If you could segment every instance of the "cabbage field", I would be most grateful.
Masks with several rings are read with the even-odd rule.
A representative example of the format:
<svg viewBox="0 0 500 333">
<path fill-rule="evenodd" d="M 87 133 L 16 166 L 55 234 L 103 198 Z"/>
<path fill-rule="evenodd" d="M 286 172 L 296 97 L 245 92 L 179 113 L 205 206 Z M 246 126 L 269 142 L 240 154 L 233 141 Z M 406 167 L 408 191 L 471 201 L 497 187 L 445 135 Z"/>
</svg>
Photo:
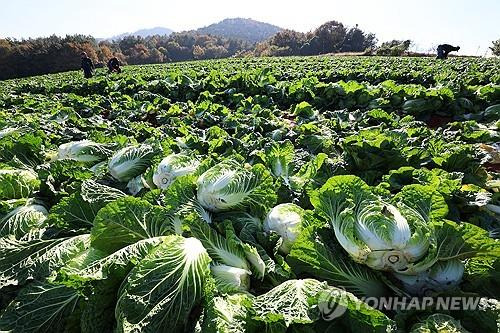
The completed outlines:
<svg viewBox="0 0 500 333">
<path fill-rule="evenodd" d="M 296 58 L 253 58 L 125 67 L 122 74 L 107 75 L 101 68 L 90 81 L 73 72 L 0 82 L 0 332 L 303 332 L 497 332 L 500 328 L 500 68 L 499 59 L 455 58 L 443 61 L 427 58 L 331 57 Z"/>
</svg>

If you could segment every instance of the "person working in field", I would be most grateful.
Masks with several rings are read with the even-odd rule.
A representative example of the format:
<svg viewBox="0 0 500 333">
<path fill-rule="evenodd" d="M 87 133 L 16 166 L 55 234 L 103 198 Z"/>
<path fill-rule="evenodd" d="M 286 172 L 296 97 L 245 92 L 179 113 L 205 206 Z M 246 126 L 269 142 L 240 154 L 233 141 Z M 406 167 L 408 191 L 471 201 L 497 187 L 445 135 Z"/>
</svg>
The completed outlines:
<svg viewBox="0 0 500 333">
<path fill-rule="evenodd" d="M 81 68 L 83 69 L 85 78 L 91 78 L 93 75 L 94 68 L 95 68 L 93 63 L 91 59 L 87 56 L 86 52 L 82 52 L 81 55 Z"/>
<path fill-rule="evenodd" d="M 451 45 L 447 44 L 442 44 L 437 47 L 437 59 L 447 59 L 449 53 L 453 51 L 459 51 L 460 47 L 459 46 L 455 47 Z"/>
<path fill-rule="evenodd" d="M 114 58 L 109 59 L 108 64 L 107 63 L 109 73 L 115 72 L 117 73 L 121 73 L 120 63 L 118 59 L 116 57 L 112 57 Z"/>
</svg>

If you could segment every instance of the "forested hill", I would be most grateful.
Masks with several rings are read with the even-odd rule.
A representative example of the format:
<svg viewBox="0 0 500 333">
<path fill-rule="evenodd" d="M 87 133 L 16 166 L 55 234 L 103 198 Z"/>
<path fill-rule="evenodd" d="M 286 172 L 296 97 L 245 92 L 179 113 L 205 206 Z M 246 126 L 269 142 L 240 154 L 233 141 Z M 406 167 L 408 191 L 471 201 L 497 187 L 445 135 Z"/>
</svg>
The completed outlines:
<svg viewBox="0 0 500 333">
<path fill-rule="evenodd" d="M 260 22 L 255 20 L 242 18 L 229 18 L 217 23 L 195 30 L 201 34 L 207 34 L 219 36 L 232 39 L 238 39 L 252 43 L 257 43 L 266 40 L 283 29 L 277 26 L 268 23 Z"/>
</svg>

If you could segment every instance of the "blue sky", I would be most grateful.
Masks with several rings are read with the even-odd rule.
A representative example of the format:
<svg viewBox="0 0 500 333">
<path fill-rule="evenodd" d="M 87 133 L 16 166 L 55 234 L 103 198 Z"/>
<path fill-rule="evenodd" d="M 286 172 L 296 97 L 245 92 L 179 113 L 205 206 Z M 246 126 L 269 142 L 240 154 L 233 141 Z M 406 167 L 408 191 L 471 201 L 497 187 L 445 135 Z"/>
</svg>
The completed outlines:
<svg viewBox="0 0 500 333">
<path fill-rule="evenodd" d="M 79 33 L 90 34 L 96 37 L 107 37 L 126 32 L 158 26 L 163 26 L 178 31 L 193 29 L 213 23 L 229 17 L 246 17 L 301 31 L 308 31 L 329 20 L 335 19 L 349 25 L 358 24 L 364 30 L 374 32 L 381 41 L 392 39 L 411 39 L 415 41 L 414 49 L 425 51 L 440 43 L 446 42 L 462 46 L 460 54 L 483 55 L 487 52 L 492 40 L 500 39 L 500 0 L 478 0 L 474 1 L 456 0 L 398 0 L 325 0 L 289 1 L 257 0 L 248 1 L 226 0 L 177 0 L 173 1 L 161 0 L 84 0 L 80 1 L 68 0 L 0 0 L 2 4 L 0 15 L 0 37 L 29 38 L 54 34 L 61 35 Z"/>
</svg>

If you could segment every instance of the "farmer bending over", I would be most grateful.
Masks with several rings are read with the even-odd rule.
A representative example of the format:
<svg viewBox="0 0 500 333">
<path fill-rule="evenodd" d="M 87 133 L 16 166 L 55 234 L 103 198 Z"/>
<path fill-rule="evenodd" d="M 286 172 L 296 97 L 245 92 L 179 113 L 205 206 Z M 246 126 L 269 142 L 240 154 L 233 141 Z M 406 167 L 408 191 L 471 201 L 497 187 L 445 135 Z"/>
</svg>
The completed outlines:
<svg viewBox="0 0 500 333">
<path fill-rule="evenodd" d="M 86 52 L 82 52 L 81 55 L 81 68 L 83 69 L 85 78 L 91 78 L 93 75 L 94 65 L 91 59 L 87 56 Z"/>
<path fill-rule="evenodd" d="M 437 59 L 447 59 L 449 53 L 453 51 L 457 51 L 461 48 L 459 46 L 455 47 L 451 45 L 447 44 L 442 44 L 437 47 Z"/>
<path fill-rule="evenodd" d="M 115 72 L 117 73 L 121 73 L 120 63 L 118 59 L 115 57 L 114 57 L 109 60 L 107 65 L 108 67 L 109 73 Z"/>
</svg>

